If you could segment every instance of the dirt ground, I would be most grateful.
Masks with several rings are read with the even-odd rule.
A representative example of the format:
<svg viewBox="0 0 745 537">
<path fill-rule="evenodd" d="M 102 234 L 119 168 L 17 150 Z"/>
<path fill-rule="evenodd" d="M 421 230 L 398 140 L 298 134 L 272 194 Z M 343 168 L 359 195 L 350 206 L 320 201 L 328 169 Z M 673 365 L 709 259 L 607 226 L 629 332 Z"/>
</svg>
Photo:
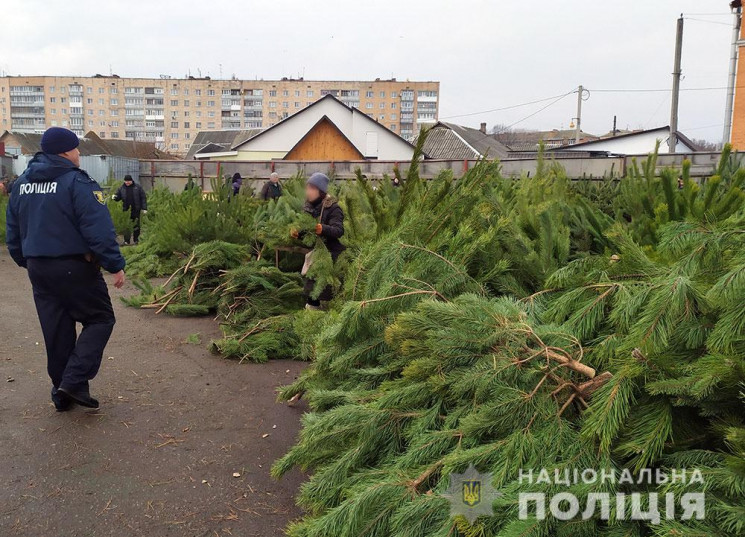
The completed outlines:
<svg viewBox="0 0 745 537">
<path fill-rule="evenodd" d="M 46 373 L 44 347 L 26 272 L 14 266 L 3 247 L 0 258 L 0 536 L 46 537 L 129 536 L 281 536 L 288 522 L 301 515 L 292 498 L 303 478 L 297 471 L 277 482 L 268 475 L 272 462 L 287 451 L 296 437 L 303 408 L 290 408 L 275 402 L 275 387 L 292 382 L 305 364 L 280 360 L 264 364 L 239 364 L 211 355 L 204 347 L 218 331 L 213 319 L 177 319 L 125 307 L 117 298 L 135 292 L 129 284 L 121 291 L 110 288 L 118 320 L 98 377 L 92 382 L 91 391 L 102 402 L 99 411 L 85 411 L 79 407 L 70 412 L 56 413 L 49 399 L 50 383 Z M 187 344 L 188 335 L 199 333 L 203 344 Z"/>
</svg>

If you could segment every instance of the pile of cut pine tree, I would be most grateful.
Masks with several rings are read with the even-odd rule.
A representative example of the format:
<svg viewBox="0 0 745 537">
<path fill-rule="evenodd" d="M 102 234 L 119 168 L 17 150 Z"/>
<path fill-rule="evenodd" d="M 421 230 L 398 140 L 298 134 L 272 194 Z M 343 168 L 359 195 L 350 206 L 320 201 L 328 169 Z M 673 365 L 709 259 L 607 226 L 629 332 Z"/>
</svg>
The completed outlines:
<svg viewBox="0 0 745 537">
<path fill-rule="evenodd" d="M 339 185 L 335 192 L 346 214 L 348 255 L 326 275 L 341 286 L 329 313 L 301 311 L 300 282 L 291 256 L 272 255 L 287 244 L 288 228 L 302 226 L 302 178 L 288 184 L 286 199 L 261 205 L 246 200 L 247 214 L 236 213 L 245 240 L 212 235 L 223 242 L 178 252 L 180 267 L 165 288 L 146 288 L 137 302 L 175 313 L 197 307 L 217 315 L 226 336 L 211 345 L 217 352 L 246 361 L 285 357 L 313 360 L 298 382 L 281 390 L 281 399 L 304 397 L 310 404 L 298 442 L 272 469 L 277 477 L 296 466 L 313 473 L 297 498 L 307 515 L 287 530 L 294 537 L 431 536 L 745 536 L 745 309 L 744 171 L 733 165 L 728 147 L 712 177 L 696 183 L 689 177 L 690 165 L 656 174 L 655 156 L 637 165 L 621 182 L 571 183 L 558 165 L 542 163 L 534 176 L 516 181 L 501 177 L 498 164 L 482 162 L 457 180 L 447 173 L 432 181 L 421 181 L 413 164 L 399 189 L 384 181 L 372 184 L 363 178 Z M 673 494 L 678 505 L 686 492 L 706 492 L 705 519 L 631 519 L 612 501 L 608 518 L 598 509 L 570 520 L 519 515 L 520 475 L 545 469 L 550 473 L 569 469 L 667 473 L 700 470 L 704 483 L 647 483 L 645 494 Z M 494 513 L 471 524 L 452 514 L 446 496 L 451 473 L 462 473 L 471 464 L 493 476 L 491 485 L 503 494 L 493 502 Z M 553 482 L 538 484 L 534 492 L 572 492 L 583 506 L 594 505 L 598 494 L 635 493 L 634 484 L 578 481 L 568 487 Z M 214 257 L 209 248 L 239 249 L 237 256 Z"/>
</svg>

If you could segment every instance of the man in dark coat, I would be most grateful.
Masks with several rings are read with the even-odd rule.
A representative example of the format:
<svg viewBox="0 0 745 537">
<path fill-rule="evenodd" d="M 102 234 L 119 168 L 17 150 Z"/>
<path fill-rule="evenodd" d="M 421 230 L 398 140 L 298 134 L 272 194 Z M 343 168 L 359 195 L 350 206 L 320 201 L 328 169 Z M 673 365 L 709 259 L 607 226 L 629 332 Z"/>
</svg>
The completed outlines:
<svg viewBox="0 0 745 537">
<path fill-rule="evenodd" d="M 101 364 L 103 352 L 116 322 L 106 283 L 100 271 L 100 267 L 113 274 L 115 287 L 120 288 L 124 283 L 125 262 L 117 243 L 113 224 L 100 187 L 87 173 L 80 169 L 79 141 L 73 131 L 53 126 L 45 132 L 41 141 L 42 152 L 36 154 L 21 177 L 15 182 L 7 210 L 6 234 L 9 253 L 18 265 L 27 269 L 46 347 L 48 373 L 52 381 L 52 401 L 58 411 L 68 410 L 75 403 L 96 409 L 99 402 L 90 395 L 89 381 L 95 377 Z M 82 324 L 82 331 L 77 335 L 76 323 Z"/>
<path fill-rule="evenodd" d="M 265 201 L 279 198 L 282 194 L 282 186 L 279 182 L 279 174 L 275 172 L 272 172 L 269 177 L 269 181 L 265 183 L 260 193 L 260 199 Z"/>
<path fill-rule="evenodd" d="M 232 177 L 232 191 L 234 196 L 239 194 L 242 186 L 243 180 L 241 174 L 237 171 Z"/>
<path fill-rule="evenodd" d="M 132 236 L 129 230 L 124 230 L 124 244 L 129 245 L 131 236 L 134 240 L 134 244 L 138 244 L 141 230 L 141 214 L 147 213 L 147 200 L 145 191 L 133 181 L 132 175 L 125 175 L 123 184 L 111 198 L 115 201 L 122 201 L 123 205 L 123 211 L 130 211 L 130 218 L 132 222 Z"/>
<path fill-rule="evenodd" d="M 335 263 L 345 248 L 340 239 L 344 233 L 344 215 L 342 209 L 334 198 L 328 194 L 329 178 L 324 174 L 316 172 L 306 181 L 306 202 L 303 210 L 318 220 L 314 232 L 321 238 Z M 330 286 L 324 288 L 317 300 L 310 297 L 316 282 L 311 279 L 306 279 L 304 287 L 306 298 L 306 309 L 320 309 L 322 301 L 329 301 L 334 297 Z M 294 238 L 299 238 L 301 233 L 293 232 Z"/>
</svg>

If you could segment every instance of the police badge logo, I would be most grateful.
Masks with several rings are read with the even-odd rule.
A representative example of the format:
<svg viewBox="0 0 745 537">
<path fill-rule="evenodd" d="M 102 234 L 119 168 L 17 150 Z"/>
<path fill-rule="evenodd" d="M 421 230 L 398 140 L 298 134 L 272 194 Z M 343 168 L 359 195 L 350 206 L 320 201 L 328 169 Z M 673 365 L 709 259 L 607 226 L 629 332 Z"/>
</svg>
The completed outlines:
<svg viewBox="0 0 745 537">
<path fill-rule="evenodd" d="M 96 199 L 100 204 L 105 205 L 105 199 L 102 191 L 93 191 L 93 194 Z"/>
<path fill-rule="evenodd" d="M 471 464 L 463 474 L 451 473 L 450 478 L 450 486 L 443 496 L 447 498 L 451 505 L 451 516 L 463 515 L 471 525 L 480 516 L 493 514 L 492 504 L 495 499 L 502 495 L 494 490 L 491 484 L 492 477 L 490 473 L 482 474 Z"/>
<path fill-rule="evenodd" d="M 473 507 L 477 505 L 481 502 L 481 480 L 469 480 L 462 483 L 462 501 L 470 507 Z"/>
</svg>

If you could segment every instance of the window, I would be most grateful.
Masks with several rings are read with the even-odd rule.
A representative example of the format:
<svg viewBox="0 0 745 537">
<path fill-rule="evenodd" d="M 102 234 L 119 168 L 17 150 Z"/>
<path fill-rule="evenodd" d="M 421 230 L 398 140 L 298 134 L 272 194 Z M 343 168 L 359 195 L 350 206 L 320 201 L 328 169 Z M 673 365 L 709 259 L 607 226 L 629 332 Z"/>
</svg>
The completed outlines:
<svg viewBox="0 0 745 537">
<path fill-rule="evenodd" d="M 93 116 L 94 115 L 94 111 L 90 109 L 88 110 L 87 111 L 87 112 L 89 116 Z"/>
<path fill-rule="evenodd" d="M 366 93 L 366 97 L 369 98 L 373 98 L 374 96 L 374 92 L 370 90 L 369 89 Z"/>
<path fill-rule="evenodd" d="M 208 122 L 208 129 L 214 129 L 215 127 L 215 123 L 213 122 Z"/>
<path fill-rule="evenodd" d="M 104 116 L 105 114 L 105 110 L 99 110 L 98 113 L 99 116 Z"/>
<path fill-rule="evenodd" d="M 207 95 L 210 96 L 215 96 L 215 91 L 214 89 L 210 89 L 209 91 L 208 89 Z"/>
<path fill-rule="evenodd" d="M 202 90 L 200 89 L 195 89 L 195 95 L 197 96 L 201 96 L 202 94 Z"/>
<path fill-rule="evenodd" d="M 276 101 L 270 101 L 269 103 L 269 107 L 272 108 L 276 108 L 276 103 L 277 105 Z"/>
<path fill-rule="evenodd" d="M 178 106 L 178 100 L 171 100 L 170 103 L 171 106 Z"/>
<path fill-rule="evenodd" d="M 202 128 L 202 124 L 201 122 L 197 122 L 196 121 L 195 126 L 197 129 L 201 129 Z"/>
<path fill-rule="evenodd" d="M 177 96 L 179 94 L 178 89 L 174 88 L 170 92 L 172 96 Z"/>
<path fill-rule="evenodd" d="M 396 97 L 397 99 L 397 92 L 393 91 L 392 93 L 391 91 L 391 98 L 395 99 Z"/>
<path fill-rule="evenodd" d="M 201 100 L 197 100 L 196 103 L 196 107 L 201 107 L 202 105 L 202 104 Z"/>
<path fill-rule="evenodd" d="M 392 102 L 391 105 L 391 109 L 395 109 L 397 108 L 397 104 L 396 102 Z"/>
<path fill-rule="evenodd" d="M 190 133 L 186 132 L 188 133 L 185 133 L 184 138 L 186 139 L 190 139 Z"/>
<path fill-rule="evenodd" d="M 113 138 L 119 138 L 119 133 L 117 131 L 113 131 L 110 133 L 110 137 Z"/>
<path fill-rule="evenodd" d="M 190 101 L 188 100 L 184 100 L 184 104 L 183 102 L 184 107 L 189 107 L 190 105 Z"/>
<path fill-rule="evenodd" d="M 65 97 L 61 97 L 60 99 L 60 103 L 64 103 L 66 102 L 66 98 Z"/>
<path fill-rule="evenodd" d="M 189 111 L 185 111 L 184 114 L 185 117 L 188 117 L 190 113 Z"/>
<path fill-rule="evenodd" d="M 184 96 L 188 96 L 189 94 L 189 89 L 184 89 L 183 94 Z"/>
<path fill-rule="evenodd" d="M 396 120 L 397 118 L 397 114 L 393 113 L 389 115 L 391 120 Z"/>
<path fill-rule="evenodd" d="M 419 91 L 418 93 L 418 97 L 420 98 L 425 97 L 436 98 L 437 96 L 437 91 L 431 90 L 427 90 L 423 91 Z"/>
<path fill-rule="evenodd" d="M 92 94 L 92 92 L 93 88 L 91 87 L 87 87 L 86 89 L 88 94 Z"/>
<path fill-rule="evenodd" d="M 379 93 L 379 97 L 382 99 L 386 97 L 385 91 L 382 91 Z"/>
<path fill-rule="evenodd" d="M 56 103 L 56 97 L 51 97 L 50 99 L 50 103 Z"/>
<path fill-rule="evenodd" d="M 105 88 L 99 88 L 98 91 L 99 94 L 101 94 L 105 93 Z"/>
<path fill-rule="evenodd" d="M 190 128 L 190 123 L 188 122 L 184 122 L 184 128 L 186 129 Z"/>
<path fill-rule="evenodd" d="M 106 133 L 104 131 L 100 131 L 99 134 L 99 135 L 101 138 L 105 138 L 106 137 Z"/>
<path fill-rule="evenodd" d="M 50 85 L 49 90 L 50 93 L 54 93 L 55 91 L 55 86 L 51 86 Z"/>
<path fill-rule="evenodd" d="M 210 107 L 214 107 L 215 105 L 215 101 L 213 100 L 209 101 L 208 100 L 208 105 L 206 106 Z"/>
<path fill-rule="evenodd" d="M 273 111 L 268 113 L 269 117 L 274 118 L 278 117 L 277 116 L 277 113 Z"/>
<path fill-rule="evenodd" d="M 87 98 L 86 101 L 87 104 L 92 105 L 93 103 L 93 99 L 91 98 Z"/>
<path fill-rule="evenodd" d="M 196 111 L 195 113 L 196 117 L 202 117 L 202 112 L 200 111 Z"/>
<path fill-rule="evenodd" d="M 382 113 L 379 117 L 379 120 L 384 121 L 386 118 L 387 117 L 383 114 Z"/>
<path fill-rule="evenodd" d="M 289 103 L 286 101 L 285 100 L 282 104 L 283 109 L 284 108 L 288 108 L 289 107 Z"/>
<path fill-rule="evenodd" d="M 215 112 L 213 111 L 209 111 L 208 113 L 208 117 L 215 117 Z"/>
<path fill-rule="evenodd" d="M 191 145 L 192 144 L 187 143 L 185 144 L 184 145 L 184 149 L 189 149 Z"/>
<path fill-rule="evenodd" d="M 119 122 L 117 121 L 112 121 L 110 125 L 110 126 L 114 127 L 118 127 L 119 126 Z"/>
<path fill-rule="evenodd" d="M 62 108 L 61 110 L 61 114 L 63 115 L 67 115 L 67 113 L 68 113 L 66 108 Z"/>
<path fill-rule="evenodd" d="M 385 109 L 385 103 L 380 102 L 382 103 L 379 104 L 379 108 L 381 109 Z"/>
<path fill-rule="evenodd" d="M 172 143 L 170 146 L 171 149 L 174 150 L 178 150 L 179 148 L 179 144 L 177 143 Z"/>
<path fill-rule="evenodd" d="M 277 95 L 277 91 L 275 90 L 270 90 L 269 92 L 269 96 L 272 97 L 276 97 Z"/>
<path fill-rule="evenodd" d="M 296 97 L 300 97 L 300 90 L 295 90 L 294 92 L 294 96 Z"/>
<path fill-rule="evenodd" d="M 91 127 L 95 126 L 94 125 L 94 121 L 93 120 L 89 120 L 88 122 L 88 126 Z"/>
<path fill-rule="evenodd" d="M 294 104 L 295 108 L 299 108 L 301 107 L 301 103 L 299 102 L 295 102 Z"/>
<path fill-rule="evenodd" d="M 99 106 L 103 106 L 105 103 L 104 99 L 100 98 L 98 100 L 98 104 Z"/>
<path fill-rule="evenodd" d="M 106 126 L 106 122 L 104 121 L 100 121 L 99 124 L 99 126 L 104 127 Z"/>
<path fill-rule="evenodd" d="M 116 87 L 113 87 L 109 89 L 111 94 L 116 94 L 118 93 L 118 89 Z M 114 134 L 113 132 L 112 135 Z"/>
<path fill-rule="evenodd" d="M 111 116 L 118 116 L 118 110 L 111 110 L 110 113 Z"/>
<path fill-rule="evenodd" d="M 110 99 L 110 106 L 118 106 L 118 99 L 114 98 Z"/>
<path fill-rule="evenodd" d="M 314 90 L 307 90 L 306 92 L 306 96 L 309 97 L 313 97 L 314 92 L 312 91 Z"/>
<path fill-rule="evenodd" d="M 289 91 L 285 89 L 282 93 L 283 97 L 285 97 L 289 96 Z"/>
<path fill-rule="evenodd" d="M 51 109 L 50 112 L 51 114 L 56 115 L 56 109 Z"/>
<path fill-rule="evenodd" d="M 172 132 L 170 135 L 171 139 L 178 139 L 179 135 L 177 132 Z"/>
<path fill-rule="evenodd" d="M 390 126 L 390 130 L 395 131 L 397 127 L 395 124 L 391 124 Z"/>
<path fill-rule="evenodd" d="M 179 124 L 177 121 L 173 121 L 175 122 L 171 122 L 171 128 L 178 128 Z"/>
<path fill-rule="evenodd" d="M 366 109 L 373 109 L 373 103 L 369 102 L 367 102 L 366 105 Z"/>
</svg>

